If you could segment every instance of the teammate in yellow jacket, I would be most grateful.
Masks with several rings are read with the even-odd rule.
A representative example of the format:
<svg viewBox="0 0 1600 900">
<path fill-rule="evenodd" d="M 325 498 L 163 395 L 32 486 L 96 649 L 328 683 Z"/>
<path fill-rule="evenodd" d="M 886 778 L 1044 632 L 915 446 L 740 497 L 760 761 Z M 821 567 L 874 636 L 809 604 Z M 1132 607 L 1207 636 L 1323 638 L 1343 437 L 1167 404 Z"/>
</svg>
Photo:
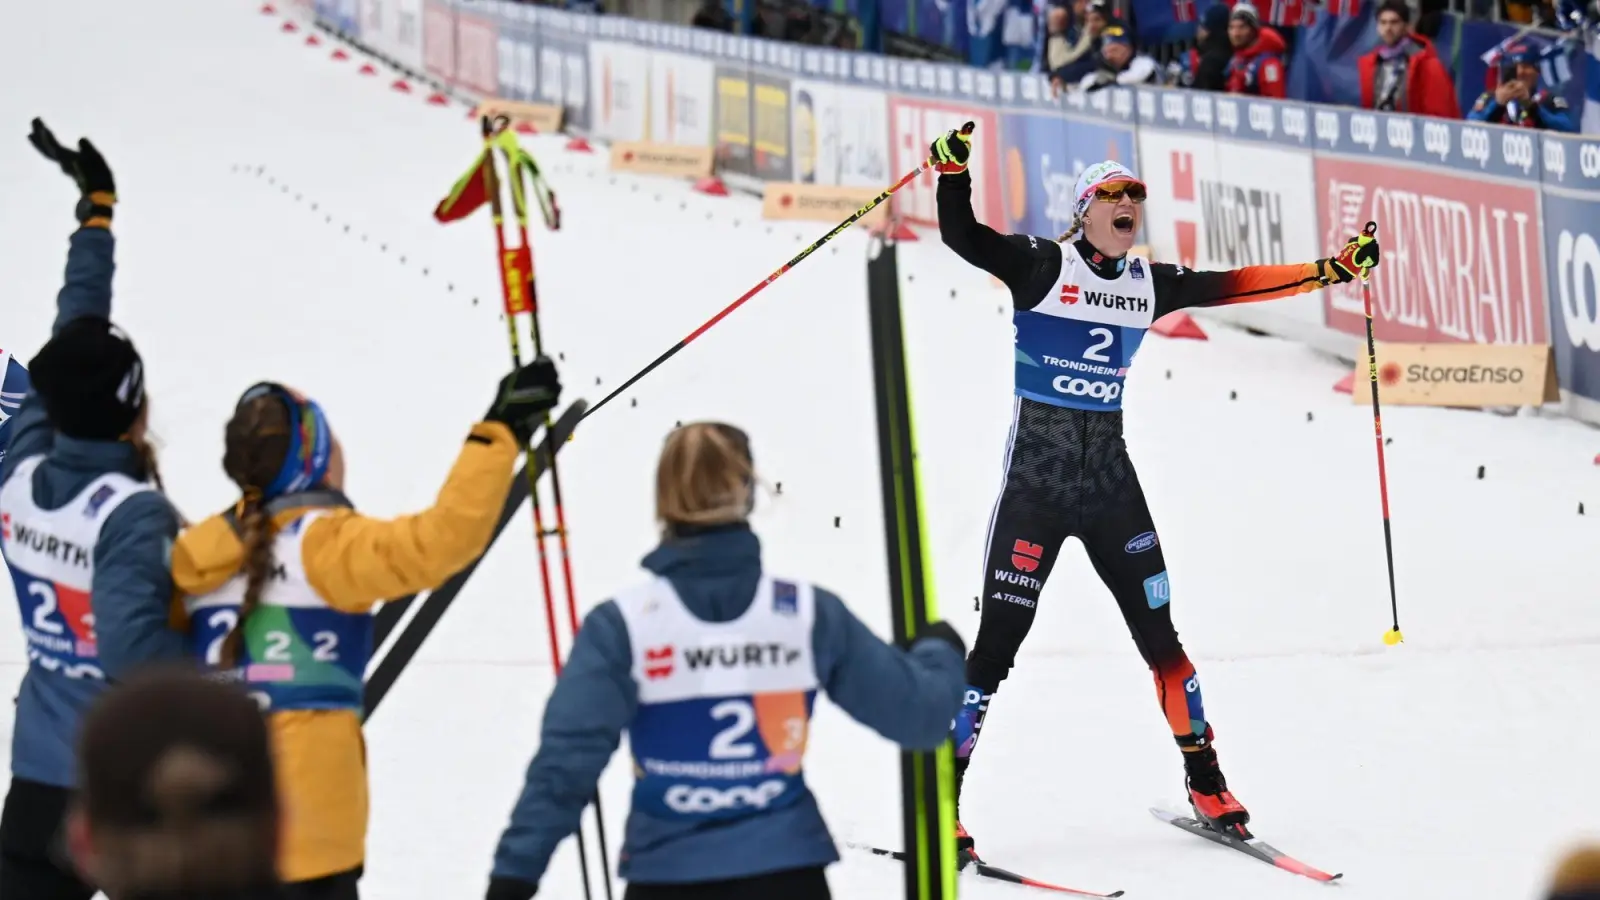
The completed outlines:
<svg viewBox="0 0 1600 900">
<path fill-rule="evenodd" d="M 362 733 L 363 677 L 372 648 L 371 611 L 379 602 L 436 586 L 484 552 L 511 485 L 516 456 L 560 395 L 554 364 L 543 357 L 504 377 L 490 412 L 472 430 L 432 508 L 386 522 L 360 515 L 341 492 L 346 463 L 326 417 L 317 403 L 277 383 L 260 383 L 244 393 L 226 430 L 224 468 L 243 494 L 233 508 L 183 531 L 173 548 L 173 576 L 180 593 L 173 618 L 189 639 L 191 652 L 246 684 L 268 716 L 285 819 L 279 869 L 291 899 L 354 900 L 362 871 L 368 809 L 365 746 Z"/>
</svg>

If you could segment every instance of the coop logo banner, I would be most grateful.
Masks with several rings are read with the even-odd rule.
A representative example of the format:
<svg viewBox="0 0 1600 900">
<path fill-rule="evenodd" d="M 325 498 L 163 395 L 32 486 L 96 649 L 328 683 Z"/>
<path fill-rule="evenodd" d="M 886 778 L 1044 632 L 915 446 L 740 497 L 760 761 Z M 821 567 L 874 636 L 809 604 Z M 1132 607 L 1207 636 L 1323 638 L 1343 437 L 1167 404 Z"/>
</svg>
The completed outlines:
<svg viewBox="0 0 1600 900">
<path fill-rule="evenodd" d="M 1551 339 L 1560 386 L 1568 391 L 1600 402 L 1600 237 L 1600 200 L 1583 200 L 1546 193 L 1544 200 L 1545 257 L 1549 267 Z"/>
<path fill-rule="evenodd" d="M 1540 154 L 1545 185 L 1570 189 L 1600 192 L 1600 141 L 1589 139 L 1542 134 L 1539 139 L 1541 144 Z"/>
<path fill-rule="evenodd" d="M 1318 155 L 1315 162 L 1323 247 L 1337 247 L 1369 221 L 1379 222 L 1384 262 L 1373 273 L 1374 333 L 1378 339 L 1402 343 L 1453 342 L 1520 344 L 1544 344 L 1548 339 L 1545 278 L 1541 261 L 1538 192 L 1527 186 L 1506 183 L 1492 186 L 1439 169 L 1404 167 Z M 1353 283 L 1322 290 L 1327 325 L 1354 335 L 1365 334 L 1364 307 L 1360 288 Z"/>
<path fill-rule="evenodd" d="M 1131 166 L 1134 161 L 1132 130 L 1107 124 L 1067 120 L 1059 116 L 1032 114 L 1006 114 L 1001 117 L 1001 147 L 1005 221 L 1008 231 L 1056 238 L 1071 225 L 1076 198 L 1074 194 L 1076 179 L 1087 166 L 1109 159 Z"/>
<path fill-rule="evenodd" d="M 1333 153 L 1396 161 L 1422 163 L 1480 177 L 1486 175 L 1521 181 L 1538 181 L 1542 172 L 1539 135 L 1526 129 L 1340 109 L 1319 109 L 1312 111 L 1312 144 L 1319 153 Z"/>
</svg>

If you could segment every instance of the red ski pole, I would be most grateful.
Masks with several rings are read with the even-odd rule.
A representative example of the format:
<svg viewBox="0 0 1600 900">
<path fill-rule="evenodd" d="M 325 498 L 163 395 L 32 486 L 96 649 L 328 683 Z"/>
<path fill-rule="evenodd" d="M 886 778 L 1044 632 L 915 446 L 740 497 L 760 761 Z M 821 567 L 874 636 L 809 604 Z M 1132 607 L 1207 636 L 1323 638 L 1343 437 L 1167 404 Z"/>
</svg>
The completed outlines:
<svg viewBox="0 0 1600 900">
<path fill-rule="evenodd" d="M 585 412 L 583 418 L 587 418 L 683 349 L 781 276 L 798 265 L 819 248 L 865 216 L 899 190 L 931 167 L 934 161 L 930 158 L 886 189 L 819 239 L 801 251 L 793 258 L 658 357 Z M 975 128 L 975 122 L 968 122 L 959 130 L 963 134 L 970 134 Z"/>
</svg>

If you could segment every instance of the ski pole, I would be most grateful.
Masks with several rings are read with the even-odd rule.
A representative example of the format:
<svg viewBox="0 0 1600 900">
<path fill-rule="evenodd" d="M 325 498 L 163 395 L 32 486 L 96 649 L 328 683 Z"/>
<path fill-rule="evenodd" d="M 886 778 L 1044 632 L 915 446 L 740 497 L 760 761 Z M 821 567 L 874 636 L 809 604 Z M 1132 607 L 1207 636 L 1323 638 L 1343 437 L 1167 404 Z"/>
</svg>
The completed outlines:
<svg viewBox="0 0 1600 900">
<path fill-rule="evenodd" d="M 488 156 L 487 187 L 499 257 L 499 265 L 510 351 L 514 368 L 521 366 L 521 344 L 516 324 L 516 314 L 529 310 L 532 299 L 526 294 L 531 281 L 531 253 L 524 228 L 522 246 L 514 250 L 507 249 L 504 231 L 504 218 L 498 174 L 491 151 Z M 549 566 L 544 540 L 545 536 L 540 500 L 534 466 L 526 468 L 534 528 L 553 667 L 558 678 L 562 667 Z M 586 839 L 580 826 L 577 831 L 579 859 L 585 900 L 592 900 Z M 491 148 L 497 134 L 488 117 L 483 117 L 482 128 L 486 149 Z M 548 434 L 550 421 L 547 412 L 544 425 Z M 610 896 L 609 877 L 606 878 L 607 897 Z M 507 175 L 515 178 L 517 173 L 512 169 Z M 553 465 L 556 456 L 552 454 L 550 460 Z"/>
<path fill-rule="evenodd" d="M 658 357 L 602 399 L 585 413 L 584 419 L 590 416 L 679 352 L 785 273 L 798 265 L 815 251 L 869 213 L 896 192 L 933 166 L 934 159 L 930 158 L 882 192 L 819 239 L 801 251 L 793 258 Z M 968 121 L 959 131 L 963 134 L 971 134 L 976 123 Z"/>
<path fill-rule="evenodd" d="M 1369 375 L 1374 421 L 1376 450 L 1389 586 L 1391 597 L 1392 629 L 1384 634 L 1384 642 L 1392 647 L 1404 640 L 1398 622 L 1397 599 L 1389 502 L 1387 494 L 1386 469 L 1379 397 L 1379 379 L 1374 337 L 1373 310 L 1369 270 L 1363 269 L 1361 279 L 1366 321 L 1366 338 L 1369 361 Z M 1368 222 L 1363 231 L 1365 236 L 1374 237 L 1377 226 L 1375 222 Z"/>
<path fill-rule="evenodd" d="M 530 156 L 521 150 L 506 118 L 497 119 L 494 137 L 505 159 L 512 189 L 513 211 L 517 222 L 522 250 L 520 258 L 524 264 L 520 274 L 524 277 L 531 336 L 536 357 L 543 354 L 542 330 L 540 323 L 536 278 L 528 229 L 528 213 L 523 178 L 525 173 L 543 210 L 547 227 L 553 230 L 559 228 L 559 209 L 555 203 L 554 193 L 548 189 Z M 569 625 L 574 639 L 580 628 L 559 472 L 552 454 L 549 469 L 556 525 L 554 532 L 557 538 L 567 602 Z M 612 900 L 605 824 L 600 796 L 597 789 L 591 801 L 595 808 L 605 898 Z M 536 492 L 533 496 L 534 513 L 542 560 L 545 532 Z M 551 430 L 551 417 L 547 411 L 545 418 L 546 434 Z M 557 676 L 561 670 L 561 662 L 558 655 L 554 659 Z M 554 636 L 555 623 L 551 612 L 550 630 Z M 513 328 L 514 348 L 516 340 Z"/>
</svg>

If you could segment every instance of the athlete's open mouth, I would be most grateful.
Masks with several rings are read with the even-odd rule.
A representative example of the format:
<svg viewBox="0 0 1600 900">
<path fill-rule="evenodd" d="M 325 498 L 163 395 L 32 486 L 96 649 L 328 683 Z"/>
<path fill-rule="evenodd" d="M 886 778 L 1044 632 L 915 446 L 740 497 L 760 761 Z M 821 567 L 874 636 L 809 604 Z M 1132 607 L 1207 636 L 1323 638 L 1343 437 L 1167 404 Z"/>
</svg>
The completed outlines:
<svg viewBox="0 0 1600 900">
<path fill-rule="evenodd" d="M 1134 230 L 1134 217 L 1129 214 L 1122 214 L 1115 217 L 1113 221 L 1114 230 L 1120 234 L 1131 235 Z"/>
</svg>

